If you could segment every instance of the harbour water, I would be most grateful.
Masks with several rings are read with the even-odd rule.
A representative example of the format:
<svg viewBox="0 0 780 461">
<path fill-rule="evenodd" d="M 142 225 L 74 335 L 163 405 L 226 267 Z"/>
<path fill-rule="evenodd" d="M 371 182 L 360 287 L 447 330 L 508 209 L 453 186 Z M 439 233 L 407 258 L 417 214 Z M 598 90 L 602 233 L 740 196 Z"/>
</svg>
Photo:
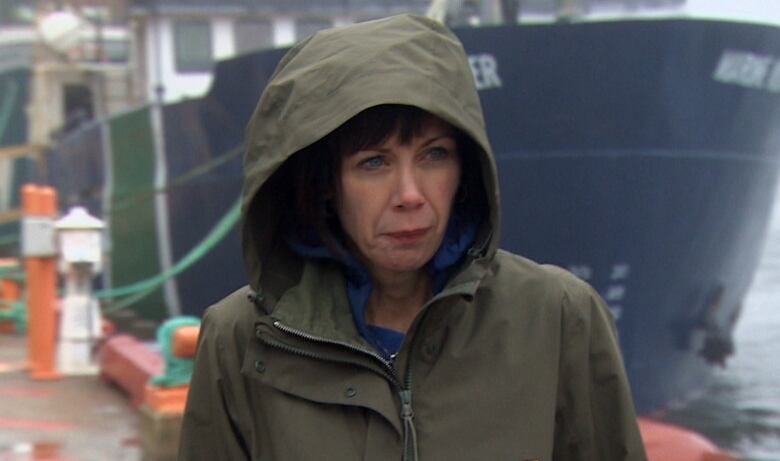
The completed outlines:
<svg viewBox="0 0 780 461">
<path fill-rule="evenodd" d="M 742 314 L 735 333 L 736 353 L 729 359 L 725 368 L 717 370 L 702 395 L 681 408 L 672 410 L 664 419 L 685 426 L 703 434 L 723 448 L 731 450 L 746 461 L 780 461 L 780 195 L 775 206 L 764 253 L 753 284 L 745 301 Z"/>
</svg>

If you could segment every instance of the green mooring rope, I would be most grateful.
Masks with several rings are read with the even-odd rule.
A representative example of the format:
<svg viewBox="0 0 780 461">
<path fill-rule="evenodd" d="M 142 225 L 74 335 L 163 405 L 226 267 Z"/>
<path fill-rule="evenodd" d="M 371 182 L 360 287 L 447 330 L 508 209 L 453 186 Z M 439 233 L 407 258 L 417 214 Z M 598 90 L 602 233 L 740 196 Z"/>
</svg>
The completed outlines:
<svg viewBox="0 0 780 461">
<path fill-rule="evenodd" d="M 126 286 L 99 291 L 95 293 L 95 298 L 102 299 L 127 296 L 125 298 L 104 308 L 102 314 L 110 314 L 125 308 L 139 301 L 149 295 L 162 285 L 165 281 L 177 275 L 190 267 L 201 259 L 223 239 L 238 221 L 240 216 L 241 199 L 239 198 L 203 239 L 169 270 L 157 275 Z"/>
<path fill-rule="evenodd" d="M 94 295 L 97 299 L 124 298 L 103 308 L 103 314 L 110 314 L 128 307 L 150 295 L 169 279 L 189 268 L 202 258 L 222 240 L 238 221 L 240 217 L 241 198 L 239 198 L 203 239 L 169 270 L 155 276 L 121 287 L 97 291 Z M 239 148 L 235 148 L 205 164 L 195 168 L 186 174 L 162 188 L 153 190 L 148 196 L 153 197 L 155 193 L 164 192 L 192 180 L 228 162 L 243 151 Z M 11 235 L 0 236 L 0 245 L 7 245 L 19 242 L 19 235 Z M 24 272 L 20 275 L 8 276 L 1 274 L 7 278 L 24 279 Z M 118 207 L 123 208 L 124 203 Z"/>
<path fill-rule="evenodd" d="M 189 384 L 192 375 L 193 359 L 191 358 L 184 359 L 175 357 L 173 353 L 173 334 L 177 328 L 190 325 L 199 326 L 201 321 L 195 317 L 182 316 L 173 318 L 163 323 L 157 331 L 157 341 L 161 349 L 165 365 L 165 370 L 163 375 L 152 377 L 150 381 L 152 384 L 163 387 L 171 387 Z"/>
<path fill-rule="evenodd" d="M 15 279 L 24 278 L 24 272 L 22 272 L 21 267 L 17 264 L 12 264 L 14 265 L 0 266 L 0 279 Z"/>
<path fill-rule="evenodd" d="M 14 325 L 15 331 L 22 333 L 26 331 L 27 321 L 27 310 L 25 301 L 12 302 L 6 301 L 0 301 L 0 321 L 5 321 L 12 322 Z"/>
<path fill-rule="evenodd" d="M 7 321 L 13 323 L 17 332 L 22 332 L 26 331 L 27 321 L 27 310 L 25 301 L 22 299 L 17 301 L 5 300 L 0 300 L 0 321 Z M 25 278 L 25 274 L 19 265 L 12 265 L 0 267 L 0 279 L 23 281 Z"/>
</svg>

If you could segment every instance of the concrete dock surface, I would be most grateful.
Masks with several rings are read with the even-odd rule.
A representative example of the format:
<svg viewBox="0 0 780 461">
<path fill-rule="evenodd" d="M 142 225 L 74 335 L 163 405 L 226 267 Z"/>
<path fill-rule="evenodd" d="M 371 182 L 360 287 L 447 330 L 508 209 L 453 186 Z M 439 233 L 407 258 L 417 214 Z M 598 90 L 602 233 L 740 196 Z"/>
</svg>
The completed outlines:
<svg viewBox="0 0 780 461">
<path fill-rule="evenodd" d="M 123 392 L 96 376 L 68 376 L 52 381 L 32 381 L 23 366 L 27 356 L 27 335 L 0 332 L 0 461 L 139 461 L 142 457 L 139 436 L 140 414 Z"/>
</svg>

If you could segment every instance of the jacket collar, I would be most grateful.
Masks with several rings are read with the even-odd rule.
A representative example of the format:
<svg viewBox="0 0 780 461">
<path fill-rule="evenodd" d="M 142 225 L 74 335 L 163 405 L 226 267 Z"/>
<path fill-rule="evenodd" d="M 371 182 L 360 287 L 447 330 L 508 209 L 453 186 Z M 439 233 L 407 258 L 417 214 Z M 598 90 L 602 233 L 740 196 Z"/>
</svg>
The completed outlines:
<svg viewBox="0 0 780 461">
<path fill-rule="evenodd" d="M 365 311 L 373 286 L 368 270 L 345 250 L 339 251 L 340 255 L 336 255 L 323 245 L 304 244 L 296 240 L 288 239 L 287 244 L 295 253 L 304 258 L 335 261 L 342 265 L 346 278 L 346 295 L 354 323 L 359 335 L 369 343 L 388 360 L 399 350 L 404 337 L 403 333 L 369 325 L 365 317 Z M 477 224 L 471 223 L 462 223 L 463 219 L 453 213 L 448 225 L 444 240 L 426 267 L 433 279 L 434 295 L 441 292 L 456 269 L 459 262 L 468 254 L 473 253 Z"/>
<path fill-rule="evenodd" d="M 262 302 L 274 302 L 265 309 L 270 312 L 270 316 L 285 326 L 313 337 L 369 350 L 373 349 L 373 345 L 361 335 L 356 324 L 350 305 L 346 278 L 340 264 L 331 260 L 304 260 L 300 283 L 286 291 L 277 301 L 267 300 Z M 446 286 L 427 303 L 429 305 L 445 298 L 459 296 L 471 301 L 488 270 L 490 257 L 478 255 L 476 251 L 469 251 L 459 269 L 450 279 Z"/>
</svg>

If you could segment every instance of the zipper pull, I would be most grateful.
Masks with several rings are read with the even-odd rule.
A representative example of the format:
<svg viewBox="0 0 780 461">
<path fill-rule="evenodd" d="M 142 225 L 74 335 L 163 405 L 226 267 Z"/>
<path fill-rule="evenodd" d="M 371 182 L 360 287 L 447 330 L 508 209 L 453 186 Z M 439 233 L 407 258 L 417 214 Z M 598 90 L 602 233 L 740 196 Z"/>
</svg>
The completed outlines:
<svg viewBox="0 0 780 461">
<path fill-rule="evenodd" d="M 401 416 L 404 428 L 404 444 L 403 461 L 418 461 L 416 430 L 414 424 L 414 413 L 412 405 L 412 393 L 411 389 L 402 389 L 399 393 L 401 404 Z"/>
</svg>

